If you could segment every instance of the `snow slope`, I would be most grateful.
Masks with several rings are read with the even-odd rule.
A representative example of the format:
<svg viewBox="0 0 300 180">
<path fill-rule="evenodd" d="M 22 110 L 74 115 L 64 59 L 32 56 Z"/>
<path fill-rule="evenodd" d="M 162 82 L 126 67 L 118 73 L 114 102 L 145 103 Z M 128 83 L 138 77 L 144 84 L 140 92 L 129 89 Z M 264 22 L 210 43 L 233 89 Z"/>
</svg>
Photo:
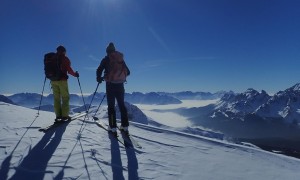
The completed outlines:
<svg viewBox="0 0 300 180">
<path fill-rule="evenodd" d="M 130 130 L 134 137 L 142 147 L 142 149 L 126 149 L 113 138 L 109 138 L 107 132 L 95 125 L 92 118 L 86 119 L 86 124 L 81 120 L 76 120 L 61 126 L 50 132 L 42 133 L 38 131 L 38 127 L 49 125 L 54 117 L 53 113 L 41 111 L 37 118 L 35 110 L 0 102 L 0 162 L 1 166 L 0 173 L 0 179 L 82 179 L 190 179 L 232 180 L 236 179 L 295 180 L 300 178 L 300 160 L 298 159 L 275 154 L 251 147 L 237 145 L 202 137 L 146 125 L 138 123 L 131 123 Z M 105 116 L 105 109 L 100 109 L 100 118 Z M 82 129 L 80 139 L 77 133 Z"/>
</svg>

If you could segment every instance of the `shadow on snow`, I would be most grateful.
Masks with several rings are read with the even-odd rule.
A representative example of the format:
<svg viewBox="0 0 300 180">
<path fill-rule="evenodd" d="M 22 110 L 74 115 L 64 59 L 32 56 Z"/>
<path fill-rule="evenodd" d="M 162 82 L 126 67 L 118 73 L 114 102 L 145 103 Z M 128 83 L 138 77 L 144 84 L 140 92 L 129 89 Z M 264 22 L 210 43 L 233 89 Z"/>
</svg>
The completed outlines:
<svg viewBox="0 0 300 180">
<path fill-rule="evenodd" d="M 15 173 L 12 177 L 11 179 L 44 179 L 45 174 L 48 173 L 54 173 L 51 171 L 46 171 L 47 166 L 49 161 L 53 155 L 61 141 L 63 135 L 65 131 L 66 127 L 68 123 L 66 123 L 50 131 L 45 133 L 45 134 L 42 138 L 36 145 L 36 146 L 31 149 L 30 149 L 28 154 L 22 161 L 19 166 L 15 168 L 16 172 Z"/>
</svg>

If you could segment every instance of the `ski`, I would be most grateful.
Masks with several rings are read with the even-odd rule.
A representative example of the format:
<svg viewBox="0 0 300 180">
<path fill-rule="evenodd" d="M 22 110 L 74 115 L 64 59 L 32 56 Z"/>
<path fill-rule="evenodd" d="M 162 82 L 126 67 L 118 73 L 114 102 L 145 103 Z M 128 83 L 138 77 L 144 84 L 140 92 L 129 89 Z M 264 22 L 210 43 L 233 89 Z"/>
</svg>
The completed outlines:
<svg viewBox="0 0 300 180">
<path fill-rule="evenodd" d="M 135 140 L 129 132 L 124 132 L 126 131 L 122 130 L 118 127 L 118 128 L 121 133 L 124 140 L 125 141 L 130 144 L 132 145 L 130 146 L 137 148 L 142 149 L 142 146 L 138 143 L 139 142 Z"/>
<path fill-rule="evenodd" d="M 49 130 L 59 126 L 65 123 L 67 123 L 71 121 L 75 120 L 86 115 L 88 113 L 81 113 L 71 116 L 71 120 L 64 121 L 58 122 L 56 122 L 46 127 L 42 128 L 39 129 L 40 132 L 47 132 Z"/>
<path fill-rule="evenodd" d="M 126 148 L 131 147 L 123 140 L 125 139 L 123 139 L 119 136 L 117 134 L 117 136 L 113 134 L 112 133 L 112 132 L 108 130 L 107 125 L 102 122 L 98 121 L 95 121 L 96 125 L 110 133 L 113 137 L 115 137 L 118 141 L 119 142 Z"/>
</svg>

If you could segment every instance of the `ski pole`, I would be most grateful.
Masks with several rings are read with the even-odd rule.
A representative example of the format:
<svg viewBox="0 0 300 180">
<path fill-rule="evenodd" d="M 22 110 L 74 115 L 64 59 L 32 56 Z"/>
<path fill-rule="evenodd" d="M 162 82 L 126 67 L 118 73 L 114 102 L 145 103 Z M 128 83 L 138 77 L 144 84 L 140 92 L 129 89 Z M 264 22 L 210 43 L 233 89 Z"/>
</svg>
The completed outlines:
<svg viewBox="0 0 300 180">
<path fill-rule="evenodd" d="M 90 108 L 96 93 L 100 83 L 98 82 L 96 89 L 92 97 L 91 101 L 89 105 L 88 110 L 88 112 Z"/>
<path fill-rule="evenodd" d="M 88 112 L 88 111 L 86 107 L 85 101 L 83 95 L 81 85 L 79 79 L 79 77 L 77 77 L 78 83 L 80 88 L 81 94 L 85 108 L 87 114 Z"/>
<path fill-rule="evenodd" d="M 94 97 L 96 93 L 100 83 L 98 83 L 95 91 L 93 95 L 89 106 L 86 112 L 86 116 L 85 115 L 83 123 L 85 122 L 86 117 L 88 114 L 90 108 L 93 101 Z"/>
<path fill-rule="evenodd" d="M 92 99 L 87 111 L 83 121 L 80 128 L 78 137 L 80 137 L 82 132 L 83 132 L 84 128 L 83 126 L 86 120 L 87 115 L 88 117 L 88 112 L 90 108 L 93 101 L 94 97 L 96 93 L 100 83 L 98 82 L 96 89 L 92 97 Z"/>
<path fill-rule="evenodd" d="M 95 113 L 93 117 L 93 118 L 95 121 L 100 119 L 96 117 L 96 115 L 104 99 L 106 95 L 105 93 L 104 95 Z"/>
<path fill-rule="evenodd" d="M 37 115 L 38 117 L 40 109 L 43 96 L 44 89 L 46 80 L 46 76 L 45 75 L 43 86 L 41 97 L 38 110 Z"/>
</svg>

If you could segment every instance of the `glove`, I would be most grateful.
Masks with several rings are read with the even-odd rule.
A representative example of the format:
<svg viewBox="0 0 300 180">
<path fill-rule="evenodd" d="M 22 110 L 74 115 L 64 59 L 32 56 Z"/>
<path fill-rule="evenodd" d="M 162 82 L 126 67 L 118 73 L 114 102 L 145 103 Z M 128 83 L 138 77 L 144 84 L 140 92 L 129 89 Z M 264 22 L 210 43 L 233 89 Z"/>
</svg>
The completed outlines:
<svg viewBox="0 0 300 180">
<path fill-rule="evenodd" d="M 97 81 L 98 83 L 102 83 L 103 79 L 103 77 L 97 77 Z"/>
<path fill-rule="evenodd" d="M 75 77 L 79 77 L 79 74 L 77 70 L 75 73 Z"/>
</svg>

